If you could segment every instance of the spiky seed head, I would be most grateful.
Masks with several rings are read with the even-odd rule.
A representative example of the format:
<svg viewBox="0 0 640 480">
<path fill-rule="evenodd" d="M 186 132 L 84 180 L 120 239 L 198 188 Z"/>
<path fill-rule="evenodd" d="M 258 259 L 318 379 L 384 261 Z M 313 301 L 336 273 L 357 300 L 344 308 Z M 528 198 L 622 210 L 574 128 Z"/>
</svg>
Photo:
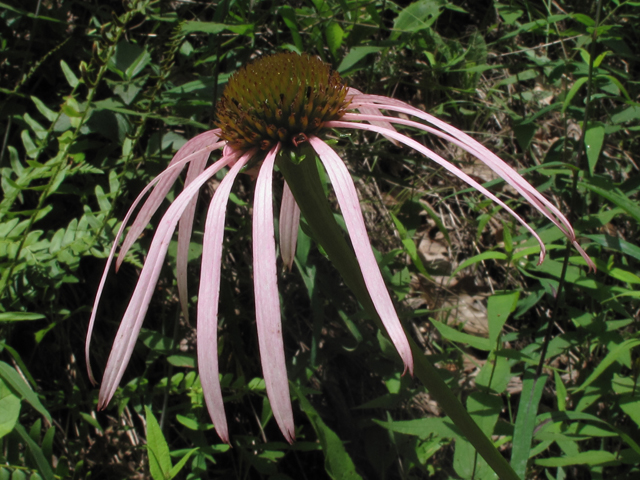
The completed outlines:
<svg viewBox="0 0 640 480">
<path fill-rule="evenodd" d="M 339 119 L 345 112 L 350 102 L 346 100 L 347 87 L 339 75 L 317 57 L 292 53 L 280 53 L 260 58 L 242 68 L 230 78 L 217 107 L 217 125 L 222 131 L 221 138 L 229 143 L 233 148 L 244 149 L 257 146 L 266 151 L 280 141 L 287 147 L 296 146 L 307 139 L 308 135 L 316 135 L 326 122 Z"/>
</svg>

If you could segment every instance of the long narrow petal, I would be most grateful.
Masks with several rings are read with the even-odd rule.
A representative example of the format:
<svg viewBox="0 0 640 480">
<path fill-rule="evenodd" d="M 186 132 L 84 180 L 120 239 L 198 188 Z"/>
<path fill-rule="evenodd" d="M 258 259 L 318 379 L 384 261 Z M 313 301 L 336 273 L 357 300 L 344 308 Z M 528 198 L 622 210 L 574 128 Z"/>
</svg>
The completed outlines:
<svg viewBox="0 0 640 480">
<path fill-rule="evenodd" d="M 546 251 L 545 246 L 538 234 L 516 213 L 502 201 L 484 187 L 470 177 L 455 166 L 423 145 L 401 133 L 390 131 L 385 131 L 386 135 L 390 136 L 413 149 L 421 153 L 440 165 L 464 181 L 471 186 L 485 195 L 502 207 L 527 228 L 540 244 L 541 251 L 540 256 L 540 263 L 544 258 Z M 339 121 L 332 121 L 326 123 L 327 128 L 349 128 L 382 133 L 383 128 L 373 125 L 364 124 Z"/>
<path fill-rule="evenodd" d="M 573 232 L 571 225 L 559 210 L 526 181 L 520 184 L 514 180 L 522 177 L 495 154 L 471 137 L 458 129 L 437 118 L 398 100 L 370 95 L 356 96 L 359 101 L 365 102 L 365 105 L 376 105 L 380 108 L 415 116 L 436 126 L 460 141 L 469 148 L 459 145 L 463 148 L 479 158 L 498 173 L 519 192 L 523 187 L 557 216 L 561 224 L 560 228 L 570 236 Z M 443 136 L 436 130 L 428 130 L 433 134 Z M 389 100 L 386 105 L 377 104 L 385 100 Z M 541 212 L 548 216 L 549 212 Z M 368 99 L 371 103 L 366 103 Z"/>
<path fill-rule="evenodd" d="M 357 259 L 360 265 L 363 277 L 373 303 L 389 335 L 405 365 L 405 369 L 413 374 L 413 359 L 410 346 L 396 312 L 374 256 L 366 229 L 354 183 L 342 159 L 323 141 L 313 135 L 309 140 L 323 164 L 330 179 L 346 224 Z M 381 127 L 375 127 L 388 132 L 392 132 Z"/>
<path fill-rule="evenodd" d="M 99 285 L 94 302 L 86 337 L 85 348 L 85 358 L 90 381 L 94 384 L 96 383 L 92 370 L 90 360 L 90 344 L 100 301 L 113 260 L 118 247 L 119 240 L 122 236 L 133 213 L 137 206 L 151 189 L 158 184 L 173 176 L 177 172 L 179 173 L 183 168 L 185 164 L 191 161 L 192 157 L 188 156 L 174 163 L 150 182 L 136 198 L 127 212 L 123 221 L 116 235 L 105 266 Z M 218 143 L 216 148 L 223 146 L 223 143 Z"/>
<path fill-rule="evenodd" d="M 388 117 L 390 122 L 410 126 L 425 131 L 448 141 L 463 149 L 480 160 L 488 166 L 502 178 L 510 184 L 527 200 L 537 209 L 551 220 L 568 237 L 572 237 L 572 231 L 568 231 L 562 223 L 560 223 L 545 209 L 546 205 L 540 200 L 541 194 L 512 168 L 503 161 L 493 154 L 487 156 L 484 151 L 480 150 L 474 145 L 466 143 L 448 134 L 427 125 L 407 119 L 392 117 Z M 371 121 L 376 119 L 376 116 L 359 114 L 345 114 L 340 120 L 355 121 Z M 557 216 L 566 220 L 564 216 L 557 210 Z M 567 225 L 571 228 L 568 221 L 566 221 Z M 551 204 L 555 210 L 556 207 Z M 499 162 L 494 159 L 497 158 Z"/>
<path fill-rule="evenodd" d="M 595 270 L 595 266 L 589 257 L 576 241 L 575 233 L 570 223 L 557 207 L 548 200 L 530 184 L 517 172 L 491 151 L 468 135 L 443 121 L 404 102 L 390 98 L 371 95 L 357 95 L 351 96 L 352 108 L 358 109 L 376 106 L 379 108 L 415 116 L 438 127 L 449 135 L 421 124 L 411 125 L 450 141 L 475 156 L 492 169 L 520 193 L 537 209 L 557 226 L 569 239 L 586 261 L 590 269 Z M 390 122 L 407 124 L 403 120 L 392 117 L 386 117 Z"/>
<path fill-rule="evenodd" d="M 395 130 L 391 123 L 388 121 L 386 116 L 373 104 L 366 105 L 351 107 L 349 108 L 355 108 L 363 114 L 368 115 L 375 116 L 375 119 L 370 120 L 371 123 L 375 125 L 393 130 Z M 363 94 L 355 88 L 349 87 L 347 96 L 354 100 L 365 94 Z M 393 143 L 398 146 L 399 145 L 397 141 L 388 137 L 387 138 Z"/>
<path fill-rule="evenodd" d="M 118 270 L 126 254 L 131 246 L 146 227 L 154 214 L 164 200 L 168 192 L 171 188 L 180 174 L 181 170 L 173 170 L 171 174 L 158 183 L 158 184 L 140 210 L 127 235 L 120 250 L 116 264 L 116 271 Z M 210 152 L 223 146 L 225 144 L 218 142 L 220 130 L 216 129 L 202 133 L 191 139 L 180 148 L 169 164 L 169 168 L 187 157 L 192 161 L 203 157 L 208 158 Z"/>
<path fill-rule="evenodd" d="M 280 251 L 283 262 L 287 269 L 291 270 L 295 255 L 300 217 L 300 210 L 287 183 L 285 180 L 279 220 L 279 229 Z"/>
<path fill-rule="evenodd" d="M 197 343 L 198 367 L 205 401 L 209 412 L 219 436 L 224 442 L 229 443 L 229 435 L 219 377 L 217 341 L 218 309 L 224 230 L 227 203 L 231 188 L 238 173 L 247 163 L 252 155 L 245 155 L 234 165 L 224 178 L 216 190 L 209 206 L 205 227 L 205 231 L 201 264 L 201 274 L 197 312 Z"/>
<path fill-rule="evenodd" d="M 278 143 L 267 155 L 260 169 L 257 180 L 254 199 L 253 216 L 253 254 L 256 319 L 261 360 L 267 392 L 276 421 L 287 441 L 293 443 L 295 436 L 293 416 L 289 391 L 281 323 L 279 296 L 277 284 L 276 251 L 275 247 L 272 196 L 272 175 L 276 156 L 280 147 Z"/>
<path fill-rule="evenodd" d="M 98 409 L 104 409 L 115 392 L 125 370 L 132 353 L 140 329 L 154 291 L 171 238 L 179 220 L 190 201 L 198 193 L 201 186 L 223 167 L 234 161 L 235 157 L 223 157 L 207 169 L 182 192 L 171 205 L 157 227 L 149 252 L 131 300 L 124 315 L 117 333 L 107 364 L 99 396 Z"/>
<path fill-rule="evenodd" d="M 190 242 L 198 196 L 195 196 L 189 203 L 179 222 L 176 267 L 176 273 L 178 292 L 180 302 L 183 315 L 187 322 L 189 318 L 188 313 L 188 291 L 187 272 Z M 208 160 L 209 154 L 204 155 L 200 155 L 190 163 L 185 180 L 185 187 L 187 186 L 204 171 Z"/>
</svg>

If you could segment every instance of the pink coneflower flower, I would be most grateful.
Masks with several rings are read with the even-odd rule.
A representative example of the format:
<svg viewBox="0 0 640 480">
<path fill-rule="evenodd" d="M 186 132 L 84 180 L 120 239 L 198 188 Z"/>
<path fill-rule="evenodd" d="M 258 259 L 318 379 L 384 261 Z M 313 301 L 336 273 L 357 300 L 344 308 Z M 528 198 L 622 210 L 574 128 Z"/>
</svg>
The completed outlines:
<svg viewBox="0 0 640 480">
<path fill-rule="evenodd" d="M 122 245 L 116 264 L 117 269 L 131 246 L 145 228 L 185 166 L 189 164 L 184 189 L 171 205 L 158 225 L 138 282 L 116 336 L 101 386 L 98 408 L 104 409 L 114 394 L 130 358 L 174 231 L 179 222 L 177 269 L 178 290 L 183 312 L 187 315 L 187 256 L 198 192 L 203 185 L 223 168 L 230 168 L 212 197 L 206 219 L 197 312 L 198 365 L 205 401 L 217 431 L 223 441 L 230 442 L 220 385 L 217 352 L 217 325 L 223 237 L 227 201 L 236 176 L 243 171 L 257 175 L 253 212 L 254 288 L 259 347 L 267 393 L 277 423 L 288 442 L 294 441 L 294 428 L 281 326 L 274 233 L 272 183 L 274 164 L 293 161 L 289 153 L 311 147 L 324 166 L 335 192 L 367 288 L 376 310 L 408 371 L 413 372 L 413 360 L 409 344 L 377 265 L 366 230 L 355 187 L 347 168 L 335 151 L 321 139 L 322 132 L 328 129 L 353 129 L 374 132 L 422 153 L 496 202 L 523 224 L 541 244 L 540 262 L 545 256 L 545 247 L 536 232 L 507 205 L 455 166 L 421 144 L 395 129 L 393 123 L 436 135 L 462 148 L 489 166 L 562 231 L 593 269 L 593 263 L 577 243 L 573 229 L 562 213 L 514 170 L 471 137 L 426 113 L 403 102 L 382 96 L 367 95 L 346 86 L 338 74 L 314 56 L 281 53 L 257 59 L 231 77 L 217 108 L 218 128 L 201 134 L 187 142 L 176 154 L 167 168 L 142 191 L 128 212 L 117 235 L 101 280 L 89 326 L 85 355 L 89 366 L 89 344 L 99 301 L 120 238 L 134 210 L 149 190 L 153 190 L 137 215 Z M 283 263 L 290 268 L 295 254 L 300 211 L 289 185 L 285 182 L 280 214 L 279 242 Z M 221 157 L 207 167 L 211 152 L 222 149 Z M 390 116 L 394 112 L 417 120 Z"/>
</svg>

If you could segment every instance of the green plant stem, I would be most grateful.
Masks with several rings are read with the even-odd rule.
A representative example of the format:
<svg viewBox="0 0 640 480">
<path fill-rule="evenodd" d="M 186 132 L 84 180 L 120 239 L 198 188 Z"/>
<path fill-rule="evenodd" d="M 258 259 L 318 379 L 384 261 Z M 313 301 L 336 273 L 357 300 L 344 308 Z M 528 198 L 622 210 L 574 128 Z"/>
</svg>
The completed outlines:
<svg viewBox="0 0 640 480">
<path fill-rule="evenodd" d="M 289 157 L 287 151 L 282 151 L 277 160 L 277 165 L 284 176 L 316 240 L 324 249 L 334 265 L 339 271 L 348 287 L 352 290 L 365 310 L 376 322 L 381 331 L 386 332 L 371 300 L 358 263 L 352 249 L 345 239 L 342 231 L 337 223 L 323 190 L 317 167 L 315 154 L 308 144 L 303 144 L 298 153 L 305 156 L 304 160 L 296 165 Z M 408 335 L 414 360 L 414 373 L 445 412 L 501 479 L 506 480 L 520 480 L 509 464 L 475 422 L 457 397 L 440 376 L 437 369 L 433 366 L 413 339 Z"/>
<path fill-rule="evenodd" d="M 595 57 L 597 40 L 597 30 L 600 23 L 600 16 L 602 8 L 602 0 L 598 0 L 595 24 L 590 47 L 590 58 L 588 70 L 587 91 L 583 124 L 582 133 L 578 142 L 578 149 L 576 159 L 576 169 L 573 173 L 573 178 L 571 190 L 571 211 L 575 211 L 578 198 L 577 189 L 580 168 L 585 150 L 585 135 L 588 127 L 593 81 L 594 57 Z M 554 305 L 545 334 L 544 338 L 539 362 L 536 369 L 536 378 L 541 375 L 546 357 L 547 349 L 553 333 L 554 319 L 557 315 L 559 309 L 565 282 L 569 259 L 573 249 L 571 242 L 567 240 L 566 245 L 562 269 L 560 277 Z M 589 165 L 583 170 L 589 174 Z M 565 134 L 565 152 L 566 150 L 566 140 L 567 136 Z M 565 129 L 567 123 L 565 115 Z"/>
</svg>

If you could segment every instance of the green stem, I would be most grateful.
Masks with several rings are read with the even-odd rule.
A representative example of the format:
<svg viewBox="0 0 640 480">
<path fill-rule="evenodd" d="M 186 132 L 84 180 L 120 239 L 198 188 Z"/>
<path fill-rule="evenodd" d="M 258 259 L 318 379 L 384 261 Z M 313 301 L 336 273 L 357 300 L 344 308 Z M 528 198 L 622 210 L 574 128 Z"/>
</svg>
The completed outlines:
<svg viewBox="0 0 640 480">
<path fill-rule="evenodd" d="M 316 163 L 316 155 L 308 144 L 303 144 L 299 150 L 306 158 L 298 163 L 291 160 L 286 149 L 278 156 L 277 165 L 284 176 L 305 218 L 316 241 L 322 246 L 350 289 L 354 292 L 365 310 L 376 322 L 382 332 L 386 332 L 370 298 L 359 265 L 351 248 L 335 220 L 331 209 L 323 190 Z M 414 373 L 450 418 L 501 479 L 506 480 L 520 480 L 509 464 L 475 422 L 457 397 L 440 376 L 437 369 L 433 366 L 413 339 L 408 335 L 414 360 Z"/>
</svg>

